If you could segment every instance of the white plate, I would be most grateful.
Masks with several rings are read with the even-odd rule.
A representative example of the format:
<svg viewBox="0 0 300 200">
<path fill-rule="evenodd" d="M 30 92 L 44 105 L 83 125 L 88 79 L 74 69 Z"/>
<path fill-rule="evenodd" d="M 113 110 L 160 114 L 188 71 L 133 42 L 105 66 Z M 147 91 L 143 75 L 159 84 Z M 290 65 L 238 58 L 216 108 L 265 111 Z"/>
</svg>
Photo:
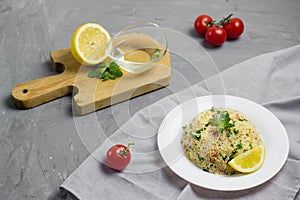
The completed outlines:
<svg viewBox="0 0 300 200">
<path fill-rule="evenodd" d="M 239 97 L 219 95 L 201 97 L 188 101 L 176 107 L 169 113 L 167 115 L 160 126 L 158 134 L 158 147 L 163 158 L 167 165 L 179 176 L 193 184 L 209 189 L 225 191 L 233 191 L 247 189 L 256 186 L 265 182 L 274 176 L 283 166 L 287 158 L 289 150 L 289 143 L 287 134 L 284 127 L 278 119 L 270 111 L 256 103 Z M 192 163 L 183 155 L 183 151 L 180 143 L 182 131 L 182 126 L 187 124 L 198 114 L 203 111 L 211 108 L 212 106 L 217 107 L 224 107 L 237 110 L 244 114 L 252 121 L 263 138 L 266 148 L 266 158 L 264 164 L 258 171 L 248 174 L 230 176 L 222 175 L 217 175 L 203 171 Z"/>
</svg>

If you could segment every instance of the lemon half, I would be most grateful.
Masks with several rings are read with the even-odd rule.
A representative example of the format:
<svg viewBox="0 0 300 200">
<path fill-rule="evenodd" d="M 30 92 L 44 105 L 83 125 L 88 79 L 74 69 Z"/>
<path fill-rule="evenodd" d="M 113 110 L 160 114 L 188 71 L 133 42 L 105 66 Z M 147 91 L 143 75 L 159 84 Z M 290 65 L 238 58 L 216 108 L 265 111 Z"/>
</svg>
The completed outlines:
<svg viewBox="0 0 300 200">
<path fill-rule="evenodd" d="M 249 151 L 247 151 L 239 155 L 233 159 L 229 162 L 228 163 L 232 168 L 240 172 L 245 173 L 249 173 L 253 172 L 257 170 L 263 165 L 265 158 L 265 147 L 262 145 L 259 146 Z"/>
<path fill-rule="evenodd" d="M 98 24 L 94 23 L 86 23 L 78 28 L 74 33 L 72 37 L 71 44 L 71 52 L 73 56 L 79 63 L 87 65 L 95 65 L 100 63 L 107 58 L 106 47 L 111 38 L 109 33 L 105 28 Z"/>
</svg>

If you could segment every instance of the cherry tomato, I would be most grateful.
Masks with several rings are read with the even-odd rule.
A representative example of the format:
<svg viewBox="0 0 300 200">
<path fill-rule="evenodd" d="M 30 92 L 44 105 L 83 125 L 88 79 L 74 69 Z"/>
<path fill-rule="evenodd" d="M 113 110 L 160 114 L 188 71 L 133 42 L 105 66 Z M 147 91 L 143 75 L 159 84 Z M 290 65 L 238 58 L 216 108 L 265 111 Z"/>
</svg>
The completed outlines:
<svg viewBox="0 0 300 200">
<path fill-rule="evenodd" d="M 205 35 L 206 29 L 207 31 L 208 23 L 211 23 L 213 21 L 211 17 L 207 15 L 201 15 L 195 20 L 194 24 L 194 28 L 196 32 L 200 35 Z"/>
<path fill-rule="evenodd" d="M 223 24 L 223 26 L 227 33 L 227 38 L 231 39 L 235 39 L 237 38 L 243 33 L 244 29 L 244 24 L 242 20 L 238 18 L 233 18 L 228 20 L 230 21 L 228 22 Z"/>
<path fill-rule="evenodd" d="M 129 149 L 130 145 L 132 145 L 135 143 L 129 143 L 127 146 L 127 147 L 121 144 L 117 144 L 113 146 L 107 151 L 106 160 L 108 165 L 112 168 L 116 170 L 123 170 L 129 163 L 131 159 L 131 153 Z"/>
<path fill-rule="evenodd" d="M 213 26 L 213 27 L 208 28 L 206 32 L 205 37 L 206 41 L 210 43 L 211 45 L 216 46 L 221 46 L 225 41 L 227 37 L 227 36 L 226 32 L 224 28 L 220 27 Z"/>
</svg>

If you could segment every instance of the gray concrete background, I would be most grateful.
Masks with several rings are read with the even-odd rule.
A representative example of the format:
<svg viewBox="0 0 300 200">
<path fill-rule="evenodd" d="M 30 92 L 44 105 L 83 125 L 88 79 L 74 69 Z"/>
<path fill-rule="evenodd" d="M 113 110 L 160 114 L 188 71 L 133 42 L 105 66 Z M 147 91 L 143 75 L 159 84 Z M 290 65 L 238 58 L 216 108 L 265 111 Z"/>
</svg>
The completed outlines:
<svg viewBox="0 0 300 200">
<path fill-rule="evenodd" d="M 213 1 L 197 0 L 165 0 L 141 1 L 137 0 L 117 1 L 89 0 L 85 1 L 73 0 L 55 0 L 51 1 L 41 0 L 0 0 L 0 148 L 0 199 L 76 199 L 70 195 L 59 192 L 59 186 L 80 164 L 89 154 L 86 148 L 80 141 L 74 120 L 71 97 L 64 97 L 35 108 L 27 110 L 20 110 L 15 108 L 11 99 L 11 91 L 14 86 L 20 83 L 55 74 L 49 60 L 49 52 L 70 46 L 69 41 L 74 31 L 80 25 L 87 22 L 94 22 L 102 24 L 109 32 L 114 33 L 127 24 L 144 20 L 156 22 L 163 27 L 176 30 L 189 36 L 197 41 L 209 53 L 221 72 L 235 64 L 258 55 L 292 46 L 300 43 L 300 0 L 294 0 L 251 0 L 217 0 Z M 245 32 L 239 40 L 226 42 L 221 48 L 213 48 L 206 44 L 204 40 L 196 35 L 193 30 L 193 22 L 197 16 L 205 13 L 219 19 L 231 13 L 243 19 L 245 24 Z M 165 96 L 189 86 L 180 83 L 179 79 L 175 76 L 171 85 L 166 88 L 130 100 L 129 109 L 131 114 Z M 182 58 L 173 54 L 171 58 L 173 68 L 188 80 L 191 84 L 201 80 L 197 73 L 193 73 L 193 68 Z M 115 122 L 111 107 L 95 112 L 101 127 L 107 135 L 111 134 L 119 127 Z M 123 123 L 127 120 L 120 118 L 118 124 Z M 196 59 L 198 52 L 191 52 Z M 181 49 L 181 43 L 175 44 Z M 125 105 L 121 103 L 116 106 Z"/>
</svg>

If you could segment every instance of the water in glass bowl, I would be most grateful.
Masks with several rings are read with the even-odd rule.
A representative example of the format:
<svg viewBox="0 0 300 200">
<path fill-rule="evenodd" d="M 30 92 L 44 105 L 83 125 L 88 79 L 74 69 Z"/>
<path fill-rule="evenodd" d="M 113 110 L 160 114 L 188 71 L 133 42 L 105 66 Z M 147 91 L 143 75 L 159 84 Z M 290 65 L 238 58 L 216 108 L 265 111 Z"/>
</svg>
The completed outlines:
<svg viewBox="0 0 300 200">
<path fill-rule="evenodd" d="M 155 66 L 155 63 L 162 59 L 166 52 L 166 49 L 158 42 L 149 36 L 143 33 L 129 33 L 131 34 L 122 35 L 115 37 L 110 45 L 109 55 L 116 63 L 129 72 L 136 73 L 140 73 L 146 71 Z"/>
</svg>

